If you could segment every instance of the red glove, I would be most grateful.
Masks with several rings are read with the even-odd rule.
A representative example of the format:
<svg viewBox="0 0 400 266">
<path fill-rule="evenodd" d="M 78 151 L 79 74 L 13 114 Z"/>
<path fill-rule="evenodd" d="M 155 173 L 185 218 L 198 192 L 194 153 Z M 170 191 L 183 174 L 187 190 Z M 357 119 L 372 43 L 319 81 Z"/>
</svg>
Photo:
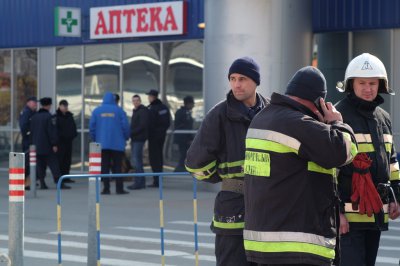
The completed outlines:
<svg viewBox="0 0 400 266">
<path fill-rule="evenodd" d="M 364 215 L 366 212 L 369 217 L 374 213 L 378 213 L 382 210 L 383 206 L 382 202 L 378 193 L 373 183 L 369 170 L 372 160 L 365 153 L 357 154 L 353 161 L 354 170 L 352 178 L 352 193 L 351 200 L 353 204 L 353 210 L 356 210 L 358 204 L 359 213 Z"/>
</svg>

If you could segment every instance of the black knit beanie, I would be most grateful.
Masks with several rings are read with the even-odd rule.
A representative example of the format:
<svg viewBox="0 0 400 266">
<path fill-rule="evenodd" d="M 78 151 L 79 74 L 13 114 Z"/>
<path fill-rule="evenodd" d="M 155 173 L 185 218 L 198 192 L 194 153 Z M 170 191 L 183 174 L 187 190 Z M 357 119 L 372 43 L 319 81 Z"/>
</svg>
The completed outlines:
<svg viewBox="0 0 400 266">
<path fill-rule="evenodd" d="M 248 57 L 244 57 L 237 59 L 234 61 L 229 69 L 228 77 L 228 81 L 230 79 L 230 75 L 234 73 L 242 74 L 243 75 L 250 78 L 258 85 L 260 84 L 260 80 L 259 67 L 258 65 L 252 58 Z"/>
<path fill-rule="evenodd" d="M 294 96 L 314 102 L 318 97 L 326 98 L 327 90 L 326 81 L 324 76 L 321 71 L 316 68 L 311 66 L 307 66 L 302 68 L 296 72 L 289 82 L 287 86 L 286 92 L 285 94 Z"/>
</svg>

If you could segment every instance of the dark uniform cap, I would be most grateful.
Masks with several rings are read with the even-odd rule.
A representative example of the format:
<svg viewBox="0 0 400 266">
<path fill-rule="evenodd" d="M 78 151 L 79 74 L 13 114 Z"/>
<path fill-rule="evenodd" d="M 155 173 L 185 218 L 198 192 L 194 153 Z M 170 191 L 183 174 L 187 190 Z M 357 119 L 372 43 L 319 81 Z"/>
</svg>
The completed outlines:
<svg viewBox="0 0 400 266">
<path fill-rule="evenodd" d="M 151 90 L 147 93 L 145 94 L 150 95 L 157 97 L 159 93 L 157 90 L 152 90 L 154 89 Z"/>
<path fill-rule="evenodd" d="M 311 66 L 307 66 L 302 68 L 296 72 L 289 82 L 287 86 L 286 92 L 285 94 L 299 97 L 299 98 L 307 100 L 314 102 L 319 97 L 326 98 L 327 91 L 327 87 L 325 78 L 321 71 L 316 68 Z"/>
<path fill-rule="evenodd" d="M 43 106 L 47 106 L 52 104 L 52 99 L 48 97 L 45 97 L 40 99 L 40 104 Z"/>
<path fill-rule="evenodd" d="M 60 105 L 68 106 L 69 104 L 67 100 L 64 99 L 60 101 L 59 104 Z"/>
<path fill-rule="evenodd" d="M 37 97 L 31 96 L 33 97 L 29 97 L 26 101 L 27 102 L 31 101 L 38 102 Z"/>
</svg>

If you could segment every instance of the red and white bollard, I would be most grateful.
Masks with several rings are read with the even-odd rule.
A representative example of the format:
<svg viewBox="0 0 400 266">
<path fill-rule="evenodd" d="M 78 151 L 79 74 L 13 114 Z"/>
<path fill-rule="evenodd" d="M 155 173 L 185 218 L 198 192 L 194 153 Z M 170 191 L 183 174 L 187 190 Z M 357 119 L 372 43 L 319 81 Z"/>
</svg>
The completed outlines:
<svg viewBox="0 0 400 266">
<path fill-rule="evenodd" d="M 25 187 L 25 153 L 15 153 L 11 152 L 9 155 L 9 243 L 8 247 L 9 251 L 9 258 L 12 266 L 24 266 L 24 209 Z"/>
<path fill-rule="evenodd" d="M 30 171 L 30 189 L 33 196 L 36 197 L 36 146 L 34 145 L 30 145 L 29 149 L 29 153 Z"/>
</svg>

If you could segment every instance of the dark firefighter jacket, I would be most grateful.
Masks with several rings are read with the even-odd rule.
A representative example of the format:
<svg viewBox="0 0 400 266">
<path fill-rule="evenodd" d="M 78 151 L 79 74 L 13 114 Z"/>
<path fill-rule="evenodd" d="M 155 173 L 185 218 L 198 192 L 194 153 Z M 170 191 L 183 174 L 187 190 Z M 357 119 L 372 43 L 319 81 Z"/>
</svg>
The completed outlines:
<svg viewBox="0 0 400 266">
<path fill-rule="evenodd" d="M 274 93 L 271 98 L 271 103 L 253 119 L 246 136 L 245 179 L 244 189 L 246 214 L 245 219 L 245 228 L 243 233 L 245 250 L 248 260 L 262 264 L 294 264 L 330 265 L 335 256 L 336 233 L 335 224 L 335 171 L 336 167 L 349 163 L 357 153 L 357 149 L 352 129 L 348 125 L 338 121 L 328 124 L 322 123 L 309 109 L 286 96 Z"/>
<path fill-rule="evenodd" d="M 251 121 L 249 117 L 243 112 L 243 103 L 235 99 L 232 92 L 229 92 L 226 100 L 218 104 L 211 109 L 206 116 L 187 153 L 186 162 L 186 169 L 194 175 L 199 180 L 214 183 L 220 182 L 225 179 L 238 179 L 243 180 L 244 175 L 243 169 L 245 150 L 245 141 L 246 133 Z M 243 194 L 227 191 L 220 191 L 216 196 L 214 208 L 214 215 L 211 227 L 212 231 L 217 234 L 234 235 L 241 235 L 244 227 L 244 199 Z M 259 94 L 256 95 L 260 104 L 260 110 L 266 105 L 267 101 Z"/>
<path fill-rule="evenodd" d="M 358 151 L 365 153 L 372 159 L 372 164 L 369 170 L 374 183 L 376 187 L 380 184 L 389 184 L 394 188 L 398 187 L 400 182 L 399 165 L 397 161 L 395 148 L 393 141 L 391 122 L 388 113 L 378 106 L 384 102 L 383 98 L 379 94 L 373 102 L 365 101 L 355 96 L 354 93 L 350 93 L 347 97 L 336 104 L 336 107 L 342 114 L 344 121 L 353 128 L 358 144 Z M 355 229 L 363 229 L 388 230 L 388 197 L 393 198 L 389 190 L 378 188 L 384 205 L 384 214 L 370 216 L 369 218 L 367 214 L 361 215 L 357 210 L 353 210 L 351 203 L 353 165 L 348 165 L 341 168 L 338 177 L 338 185 L 340 197 L 342 201 L 342 209 L 350 224 L 350 230 Z M 395 189 L 397 198 L 399 199 L 399 190 Z"/>
<path fill-rule="evenodd" d="M 58 139 L 56 123 L 56 117 L 50 114 L 50 112 L 45 109 L 40 109 L 37 113 L 32 116 L 31 121 L 31 134 L 32 142 L 36 147 L 37 155 L 48 155 L 53 153 L 52 147 L 58 145 Z"/>
</svg>

